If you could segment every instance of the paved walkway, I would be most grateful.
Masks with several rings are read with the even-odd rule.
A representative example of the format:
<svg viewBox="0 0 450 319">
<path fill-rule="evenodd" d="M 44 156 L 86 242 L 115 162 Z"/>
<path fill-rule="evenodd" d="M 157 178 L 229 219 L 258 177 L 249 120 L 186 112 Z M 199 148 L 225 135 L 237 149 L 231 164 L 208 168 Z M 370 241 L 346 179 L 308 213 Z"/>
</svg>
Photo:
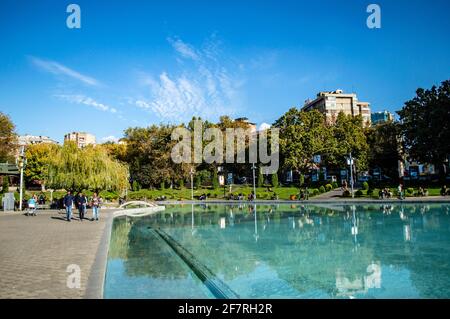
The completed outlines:
<svg viewBox="0 0 450 319">
<path fill-rule="evenodd" d="M 0 298 L 76 298 L 101 297 L 101 289 L 100 284 L 104 275 L 104 265 L 108 242 L 109 224 L 112 219 L 112 211 L 104 209 L 100 221 L 94 222 L 87 220 L 80 222 L 75 214 L 76 219 L 69 223 L 64 220 L 65 213 L 56 211 L 39 211 L 36 217 L 28 217 L 18 213 L 8 213 L 0 212 Z M 67 287 L 67 278 L 72 273 L 67 272 L 67 267 L 72 264 L 79 265 L 81 272 L 80 280 L 81 285 L 80 289 Z M 91 210 L 86 217 L 92 217 Z"/>
</svg>

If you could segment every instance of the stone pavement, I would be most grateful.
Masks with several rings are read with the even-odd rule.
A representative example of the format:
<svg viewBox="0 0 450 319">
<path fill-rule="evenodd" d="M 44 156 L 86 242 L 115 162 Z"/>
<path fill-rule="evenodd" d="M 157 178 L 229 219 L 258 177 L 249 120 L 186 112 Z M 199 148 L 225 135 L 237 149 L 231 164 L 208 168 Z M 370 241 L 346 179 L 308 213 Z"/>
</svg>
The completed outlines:
<svg viewBox="0 0 450 319">
<path fill-rule="evenodd" d="M 112 219 L 112 210 L 102 209 L 101 218 L 98 222 L 85 220 L 81 223 L 78 219 L 78 214 L 74 214 L 75 219 L 70 222 L 65 221 L 65 215 L 63 211 L 38 211 L 36 217 L 31 216 L 27 217 L 18 212 L 10 213 L 0 212 L 0 298 L 74 298 L 101 297 L 101 287 L 108 244 L 108 236 Z M 67 279 L 71 273 L 67 271 L 67 267 L 72 264 L 79 265 L 81 272 L 81 288 L 67 288 Z M 92 215 L 90 209 L 87 214 L 90 219 Z M 91 292 L 86 291 L 89 285 Z"/>
</svg>

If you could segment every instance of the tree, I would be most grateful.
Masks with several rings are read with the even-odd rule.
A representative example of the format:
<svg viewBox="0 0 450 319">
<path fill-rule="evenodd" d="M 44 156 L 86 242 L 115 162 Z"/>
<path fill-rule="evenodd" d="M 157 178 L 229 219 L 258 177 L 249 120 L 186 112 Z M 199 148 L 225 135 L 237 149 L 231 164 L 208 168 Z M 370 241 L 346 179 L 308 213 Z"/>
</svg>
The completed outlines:
<svg viewBox="0 0 450 319">
<path fill-rule="evenodd" d="M 212 188 L 215 189 L 219 188 L 219 184 L 217 170 L 215 170 L 213 171 L 212 184 Z"/>
<path fill-rule="evenodd" d="M 197 190 L 198 189 L 200 188 L 202 184 L 202 180 L 200 175 L 197 174 L 194 179 L 194 186 Z"/>
<path fill-rule="evenodd" d="M 15 125 L 7 115 L 1 112 L 0 113 L 0 162 L 14 162 L 14 151 L 17 146 L 17 136 L 15 132 Z"/>
<path fill-rule="evenodd" d="M 9 176 L 3 176 L 2 179 L 3 177 L 2 185 L 2 189 L 1 193 L 7 193 L 9 190 Z"/>
<path fill-rule="evenodd" d="M 271 179 L 271 183 L 274 188 L 275 188 L 279 186 L 278 175 L 279 174 L 275 173 L 273 175 L 272 173 Z"/>
<path fill-rule="evenodd" d="M 49 166 L 48 186 L 56 189 L 61 188 L 79 191 L 86 189 L 98 191 L 101 190 L 125 190 L 128 186 L 128 169 L 122 164 L 111 159 L 103 148 L 92 146 L 80 149 L 72 142 L 66 142 L 52 157 Z"/>
<path fill-rule="evenodd" d="M 423 163 L 429 163 L 433 164 L 438 168 L 442 168 L 444 162 L 448 160 L 450 152 L 450 80 L 443 81 L 438 89 L 435 85 L 430 89 L 425 90 L 421 88 L 417 89 L 416 96 L 412 99 L 406 102 L 401 110 L 397 112 L 400 116 L 401 130 L 404 140 L 404 146 L 407 153 L 410 157 Z M 441 177 L 444 175 L 445 169 L 440 169 Z"/>
<path fill-rule="evenodd" d="M 400 129 L 399 124 L 392 121 L 389 122 L 382 123 L 368 129 L 366 133 L 368 146 L 369 146 L 369 154 L 368 159 L 369 167 L 374 168 L 380 168 L 384 174 L 392 178 L 398 178 L 398 161 L 401 160 L 400 151 Z"/>
<path fill-rule="evenodd" d="M 131 178 L 138 181 L 144 187 L 159 187 L 162 181 L 172 184 L 182 178 L 187 179 L 192 165 L 188 164 L 177 164 L 172 161 L 171 156 L 171 151 L 176 142 L 171 140 L 171 134 L 175 126 L 165 125 L 158 126 L 154 125 L 147 128 L 130 128 L 125 131 L 125 136 L 124 141 L 127 145 L 126 150 L 126 161 L 129 165 Z"/>
<path fill-rule="evenodd" d="M 305 179 L 303 174 L 301 173 L 300 172 L 299 179 L 299 188 L 302 188 L 304 185 Z"/>
<path fill-rule="evenodd" d="M 358 170 L 364 170 L 368 168 L 368 159 L 369 147 L 367 143 L 363 121 L 362 117 L 359 114 L 358 116 L 346 115 L 342 112 L 340 112 L 337 117 L 336 123 L 331 127 L 334 141 L 335 143 L 334 147 L 330 149 L 326 158 L 326 163 L 331 166 L 342 167 L 346 167 L 346 159 L 349 153 L 351 152 Z"/>
<path fill-rule="evenodd" d="M 303 112 L 295 108 L 292 108 L 275 122 L 273 126 L 280 128 L 280 161 L 283 168 L 305 173 L 314 165 L 313 160 L 314 155 L 318 155 L 326 153 L 334 149 L 335 145 L 332 132 L 326 124 L 325 120 L 325 116 L 316 110 L 308 112 Z"/>
<path fill-rule="evenodd" d="M 31 145 L 27 147 L 26 152 L 27 164 L 24 171 L 24 177 L 26 184 L 41 184 L 43 187 L 48 179 L 49 167 L 52 158 L 54 154 L 58 152 L 59 146 L 55 144 L 43 144 L 37 144 Z"/>
<path fill-rule="evenodd" d="M 262 170 L 260 169 L 258 169 L 257 183 L 257 187 L 263 187 L 264 181 L 264 177 L 262 173 Z"/>
</svg>

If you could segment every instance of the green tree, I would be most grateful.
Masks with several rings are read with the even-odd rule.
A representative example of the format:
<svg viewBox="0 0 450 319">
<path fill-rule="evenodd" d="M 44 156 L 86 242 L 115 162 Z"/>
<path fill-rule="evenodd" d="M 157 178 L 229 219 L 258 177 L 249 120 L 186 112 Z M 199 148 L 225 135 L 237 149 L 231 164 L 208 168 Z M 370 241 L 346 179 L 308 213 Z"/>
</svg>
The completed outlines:
<svg viewBox="0 0 450 319">
<path fill-rule="evenodd" d="M 128 187 L 128 169 L 122 164 L 111 159 L 103 148 L 99 147 L 91 146 L 81 149 L 77 148 L 76 144 L 72 142 L 66 142 L 51 158 L 49 166 L 48 186 L 57 189 L 61 188 L 79 191 L 86 189 L 98 191 L 105 190 L 122 191 Z"/>
<path fill-rule="evenodd" d="M 215 168 L 213 172 L 212 183 L 212 187 L 213 189 L 217 189 L 219 188 L 219 184 L 217 171 Z"/>
<path fill-rule="evenodd" d="M 299 188 L 302 188 L 304 185 L 305 181 L 304 174 L 300 173 L 299 178 Z"/>
<path fill-rule="evenodd" d="M 15 132 L 15 125 L 7 115 L 1 112 L 0 113 L 0 162 L 14 162 L 14 151 L 17 146 L 17 136 Z"/>
<path fill-rule="evenodd" d="M 264 177 L 262 173 L 262 170 L 260 169 L 258 169 L 257 182 L 257 187 L 263 187 L 264 181 Z"/>
<path fill-rule="evenodd" d="M 139 191 L 141 188 L 140 184 L 135 180 L 134 180 L 132 184 L 132 190 L 135 191 Z"/>
<path fill-rule="evenodd" d="M 401 110 L 397 112 L 400 116 L 401 130 L 404 140 L 404 145 L 406 152 L 410 157 L 423 163 L 430 163 L 435 165 L 439 169 L 442 178 L 445 170 L 443 164 L 447 160 L 450 153 L 450 80 L 445 80 L 438 88 L 434 86 L 430 89 L 425 90 L 421 88 L 417 89 L 416 96 L 412 99 L 406 102 Z"/>
<path fill-rule="evenodd" d="M 9 188 L 9 176 L 3 176 L 2 179 L 3 177 L 2 185 L 2 189 L 1 193 L 5 193 L 8 192 Z"/>
<path fill-rule="evenodd" d="M 363 120 L 361 116 L 346 115 L 342 112 L 340 112 L 337 117 L 336 123 L 331 127 L 332 129 L 333 139 L 335 143 L 334 147 L 330 149 L 325 159 L 326 163 L 331 166 L 346 167 L 346 159 L 349 153 L 351 152 L 358 170 L 364 170 L 368 168 L 368 160 L 369 146 L 367 142 Z"/>
<path fill-rule="evenodd" d="M 200 175 L 197 174 L 194 179 L 194 186 L 197 190 L 198 189 L 200 188 L 202 184 L 202 180 Z"/>
<path fill-rule="evenodd" d="M 53 144 L 37 144 L 31 145 L 27 147 L 26 152 L 27 164 L 24 171 L 24 177 L 26 185 L 33 184 L 39 184 L 44 186 L 48 179 L 49 168 L 51 161 L 52 157 L 59 151 L 60 146 Z"/>
<path fill-rule="evenodd" d="M 275 122 L 273 126 L 280 128 L 280 161 L 283 168 L 305 173 L 314 165 L 313 160 L 314 155 L 319 155 L 328 153 L 335 148 L 335 141 L 333 137 L 331 129 L 326 125 L 325 116 L 316 110 L 308 112 L 302 112 L 296 108 L 292 108 Z"/>
<path fill-rule="evenodd" d="M 369 167 L 374 168 L 378 167 L 382 170 L 383 174 L 393 178 L 398 178 L 398 162 L 401 158 L 400 131 L 400 125 L 392 121 L 380 124 L 379 124 L 368 129 L 366 133 L 368 146 L 369 146 L 369 155 L 368 157 Z"/>
<path fill-rule="evenodd" d="M 271 183 L 274 188 L 279 186 L 278 175 L 279 174 L 276 173 L 272 174 L 271 179 Z"/>
</svg>

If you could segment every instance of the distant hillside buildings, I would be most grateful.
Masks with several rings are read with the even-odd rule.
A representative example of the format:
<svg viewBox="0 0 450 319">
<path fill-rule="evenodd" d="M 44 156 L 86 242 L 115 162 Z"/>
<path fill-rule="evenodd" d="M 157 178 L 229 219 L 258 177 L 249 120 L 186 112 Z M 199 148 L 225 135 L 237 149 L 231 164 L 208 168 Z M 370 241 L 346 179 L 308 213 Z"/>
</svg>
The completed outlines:
<svg viewBox="0 0 450 319">
<path fill-rule="evenodd" d="M 77 144 L 78 148 L 83 148 L 87 146 L 88 145 L 95 145 L 96 143 L 96 137 L 93 135 L 89 133 L 83 132 L 71 132 L 73 133 L 69 133 L 64 136 L 64 141 L 73 141 Z"/>
<path fill-rule="evenodd" d="M 26 146 L 36 144 L 58 144 L 58 142 L 46 136 L 37 136 L 26 134 L 28 135 L 23 135 L 18 137 L 18 142 L 19 146 Z"/>
</svg>

